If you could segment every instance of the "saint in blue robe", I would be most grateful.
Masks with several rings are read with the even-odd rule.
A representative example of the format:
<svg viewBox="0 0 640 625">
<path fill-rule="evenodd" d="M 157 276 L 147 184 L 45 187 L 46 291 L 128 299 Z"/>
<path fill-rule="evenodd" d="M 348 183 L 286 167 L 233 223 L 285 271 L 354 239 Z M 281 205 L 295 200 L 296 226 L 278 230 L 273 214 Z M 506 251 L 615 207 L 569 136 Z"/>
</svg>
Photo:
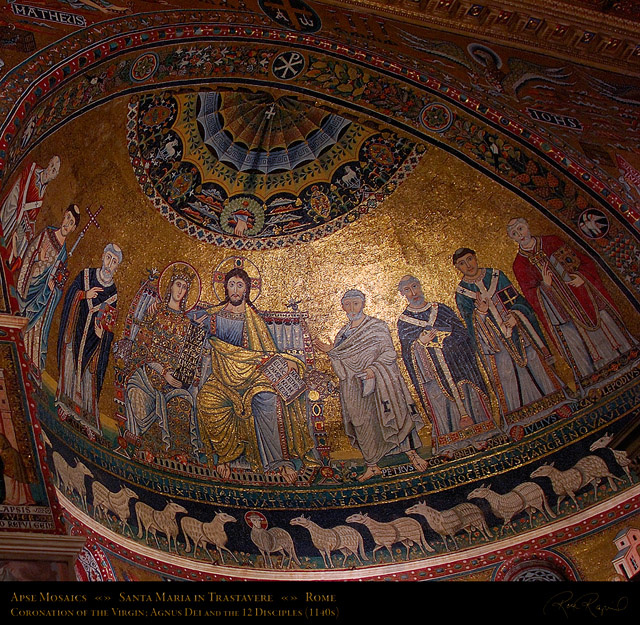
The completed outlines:
<svg viewBox="0 0 640 625">
<path fill-rule="evenodd" d="M 67 251 L 65 243 L 60 244 L 56 236 L 58 228 L 48 227 L 33 240 L 26 251 L 17 283 L 17 296 L 20 313 L 29 320 L 23 332 L 26 350 L 38 371 L 38 376 L 45 368 L 48 349 L 48 337 L 54 313 L 62 295 L 62 289 L 67 277 L 66 265 Z M 43 255 L 42 250 L 46 250 Z"/>
<path fill-rule="evenodd" d="M 487 388 L 477 363 L 475 349 L 463 324 L 452 309 L 441 303 L 428 303 L 418 311 L 407 307 L 398 322 L 398 330 L 402 351 L 402 357 L 424 408 L 433 426 L 432 440 L 436 453 L 447 453 L 474 443 L 478 444 L 497 433 L 492 417 Z M 436 333 L 431 341 L 425 342 L 424 335 L 432 330 Z"/>
<path fill-rule="evenodd" d="M 476 345 L 498 400 L 500 411 L 503 417 L 559 390 L 562 384 L 550 365 L 551 355 L 534 312 L 528 302 L 516 289 L 504 273 L 496 269 L 485 268 L 480 278 L 474 281 L 462 280 L 456 291 L 456 302 L 461 315 L 465 321 L 469 335 Z M 485 298 L 490 306 L 485 314 L 479 311 L 476 304 L 478 298 Z M 513 425 L 513 419 L 509 419 L 507 425 Z M 517 420 L 522 424 L 529 419 Z"/>
</svg>

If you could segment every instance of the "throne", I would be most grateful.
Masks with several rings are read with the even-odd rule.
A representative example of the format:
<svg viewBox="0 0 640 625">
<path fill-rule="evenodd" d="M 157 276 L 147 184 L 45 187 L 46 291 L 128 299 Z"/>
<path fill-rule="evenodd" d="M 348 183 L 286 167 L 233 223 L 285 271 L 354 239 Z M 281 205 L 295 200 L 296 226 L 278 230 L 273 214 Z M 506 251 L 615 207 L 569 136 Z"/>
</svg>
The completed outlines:
<svg viewBox="0 0 640 625">
<path fill-rule="evenodd" d="M 126 318 L 123 337 L 114 344 L 114 395 L 115 409 L 114 416 L 119 428 L 116 453 L 150 464 L 160 464 L 163 468 L 189 474 L 206 474 L 209 470 L 189 457 L 188 452 L 170 457 L 147 449 L 143 438 L 128 430 L 125 401 L 125 395 L 128 381 L 138 365 L 134 356 L 137 339 L 147 311 L 153 302 L 160 302 L 159 285 L 160 274 L 156 270 L 148 272 L 148 277 L 142 283 L 133 299 Z M 299 310 L 296 302 L 289 302 L 287 311 L 261 311 L 260 315 L 267 326 L 279 352 L 287 354 L 300 360 L 305 366 L 301 382 L 309 431 L 315 444 L 315 452 L 321 465 L 328 465 L 330 451 L 325 427 L 324 406 L 326 398 L 337 392 L 330 376 L 315 368 L 315 355 L 307 322 L 308 314 Z M 194 331 L 194 344 L 184 346 L 185 366 L 197 369 L 196 386 L 201 386 L 208 376 L 207 367 L 206 341 Z M 258 476 L 249 471 L 234 472 L 234 477 L 253 482 L 265 480 L 267 476 Z M 215 306 L 199 300 L 190 312 L 190 317 L 197 318 L 199 312 L 207 312 Z M 314 476 L 317 469 L 300 476 L 300 481 L 310 481 Z M 200 350 L 195 346 L 200 340 Z"/>
</svg>

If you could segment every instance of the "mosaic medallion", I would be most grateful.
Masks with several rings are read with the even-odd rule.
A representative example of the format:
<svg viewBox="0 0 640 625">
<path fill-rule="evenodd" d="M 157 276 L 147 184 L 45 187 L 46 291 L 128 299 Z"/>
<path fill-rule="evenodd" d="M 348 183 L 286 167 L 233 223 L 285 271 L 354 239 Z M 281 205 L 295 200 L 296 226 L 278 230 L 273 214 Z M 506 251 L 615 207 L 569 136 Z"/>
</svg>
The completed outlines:
<svg viewBox="0 0 640 625">
<path fill-rule="evenodd" d="M 336 231 L 370 210 L 391 194 L 415 167 L 424 152 L 424 146 L 390 131 L 373 128 L 321 105 L 295 96 L 265 91 L 205 91 L 183 94 L 151 94 L 131 99 L 129 115 L 129 151 L 136 176 L 145 194 L 166 219 L 194 238 L 220 246 L 243 250 L 281 247 L 313 240 Z"/>
<path fill-rule="evenodd" d="M 424 107 L 420 114 L 420 121 L 423 126 L 429 130 L 440 133 L 450 128 L 453 122 L 453 114 L 449 108 L 446 105 L 436 102 L 428 104 Z"/>
<path fill-rule="evenodd" d="M 134 82 L 143 82 L 151 78 L 157 70 L 158 64 L 158 57 L 156 53 L 152 52 L 148 52 L 141 55 L 132 65 L 130 73 L 131 80 Z"/>
<path fill-rule="evenodd" d="M 588 238 L 593 239 L 598 239 L 604 237 L 608 233 L 610 226 L 609 221 L 605 213 L 599 209 L 591 208 L 582 212 L 578 220 L 578 225 L 582 234 Z"/>
</svg>

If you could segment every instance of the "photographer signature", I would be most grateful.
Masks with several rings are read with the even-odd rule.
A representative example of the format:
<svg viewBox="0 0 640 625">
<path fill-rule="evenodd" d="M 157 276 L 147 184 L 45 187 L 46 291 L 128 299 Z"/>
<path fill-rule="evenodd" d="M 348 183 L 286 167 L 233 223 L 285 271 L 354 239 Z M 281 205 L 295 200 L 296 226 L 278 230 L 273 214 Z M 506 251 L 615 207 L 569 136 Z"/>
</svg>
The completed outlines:
<svg viewBox="0 0 640 625">
<path fill-rule="evenodd" d="M 576 596 L 570 591 L 566 591 L 553 596 L 547 602 L 544 607 L 543 614 L 554 611 L 558 611 L 568 618 L 570 614 L 578 612 L 584 612 L 593 617 L 601 617 L 607 614 L 625 611 L 629 605 L 628 597 L 624 596 L 611 601 L 606 602 L 602 601 L 598 593 L 587 593 Z"/>
</svg>

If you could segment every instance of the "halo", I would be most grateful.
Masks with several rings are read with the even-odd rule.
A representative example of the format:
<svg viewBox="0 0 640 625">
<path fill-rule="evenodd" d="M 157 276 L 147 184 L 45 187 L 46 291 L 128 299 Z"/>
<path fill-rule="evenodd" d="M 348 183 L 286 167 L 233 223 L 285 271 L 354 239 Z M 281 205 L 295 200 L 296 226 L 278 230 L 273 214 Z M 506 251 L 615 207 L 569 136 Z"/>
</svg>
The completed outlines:
<svg viewBox="0 0 640 625">
<path fill-rule="evenodd" d="M 227 273 L 234 268 L 243 268 L 247 273 L 251 281 L 251 294 L 250 301 L 253 305 L 261 294 L 262 282 L 260 272 L 256 265 L 244 257 L 233 256 L 227 258 L 220 262 L 213 272 L 212 281 L 213 290 L 220 304 L 226 299 L 226 294 L 224 288 L 224 280 Z"/>
<path fill-rule="evenodd" d="M 163 298 L 172 276 L 176 271 L 181 269 L 186 270 L 194 275 L 194 279 L 192 282 L 187 295 L 187 300 L 185 306 L 185 311 L 189 311 L 196 305 L 200 298 L 201 292 L 201 281 L 197 270 L 189 263 L 181 261 L 176 261 L 166 266 L 162 272 L 158 281 L 158 294 Z"/>
<path fill-rule="evenodd" d="M 246 524 L 252 527 L 252 525 L 249 520 L 251 517 L 260 519 L 260 527 L 264 529 L 268 528 L 268 523 L 266 517 L 261 512 L 253 510 L 245 512 L 244 519 Z"/>
</svg>

